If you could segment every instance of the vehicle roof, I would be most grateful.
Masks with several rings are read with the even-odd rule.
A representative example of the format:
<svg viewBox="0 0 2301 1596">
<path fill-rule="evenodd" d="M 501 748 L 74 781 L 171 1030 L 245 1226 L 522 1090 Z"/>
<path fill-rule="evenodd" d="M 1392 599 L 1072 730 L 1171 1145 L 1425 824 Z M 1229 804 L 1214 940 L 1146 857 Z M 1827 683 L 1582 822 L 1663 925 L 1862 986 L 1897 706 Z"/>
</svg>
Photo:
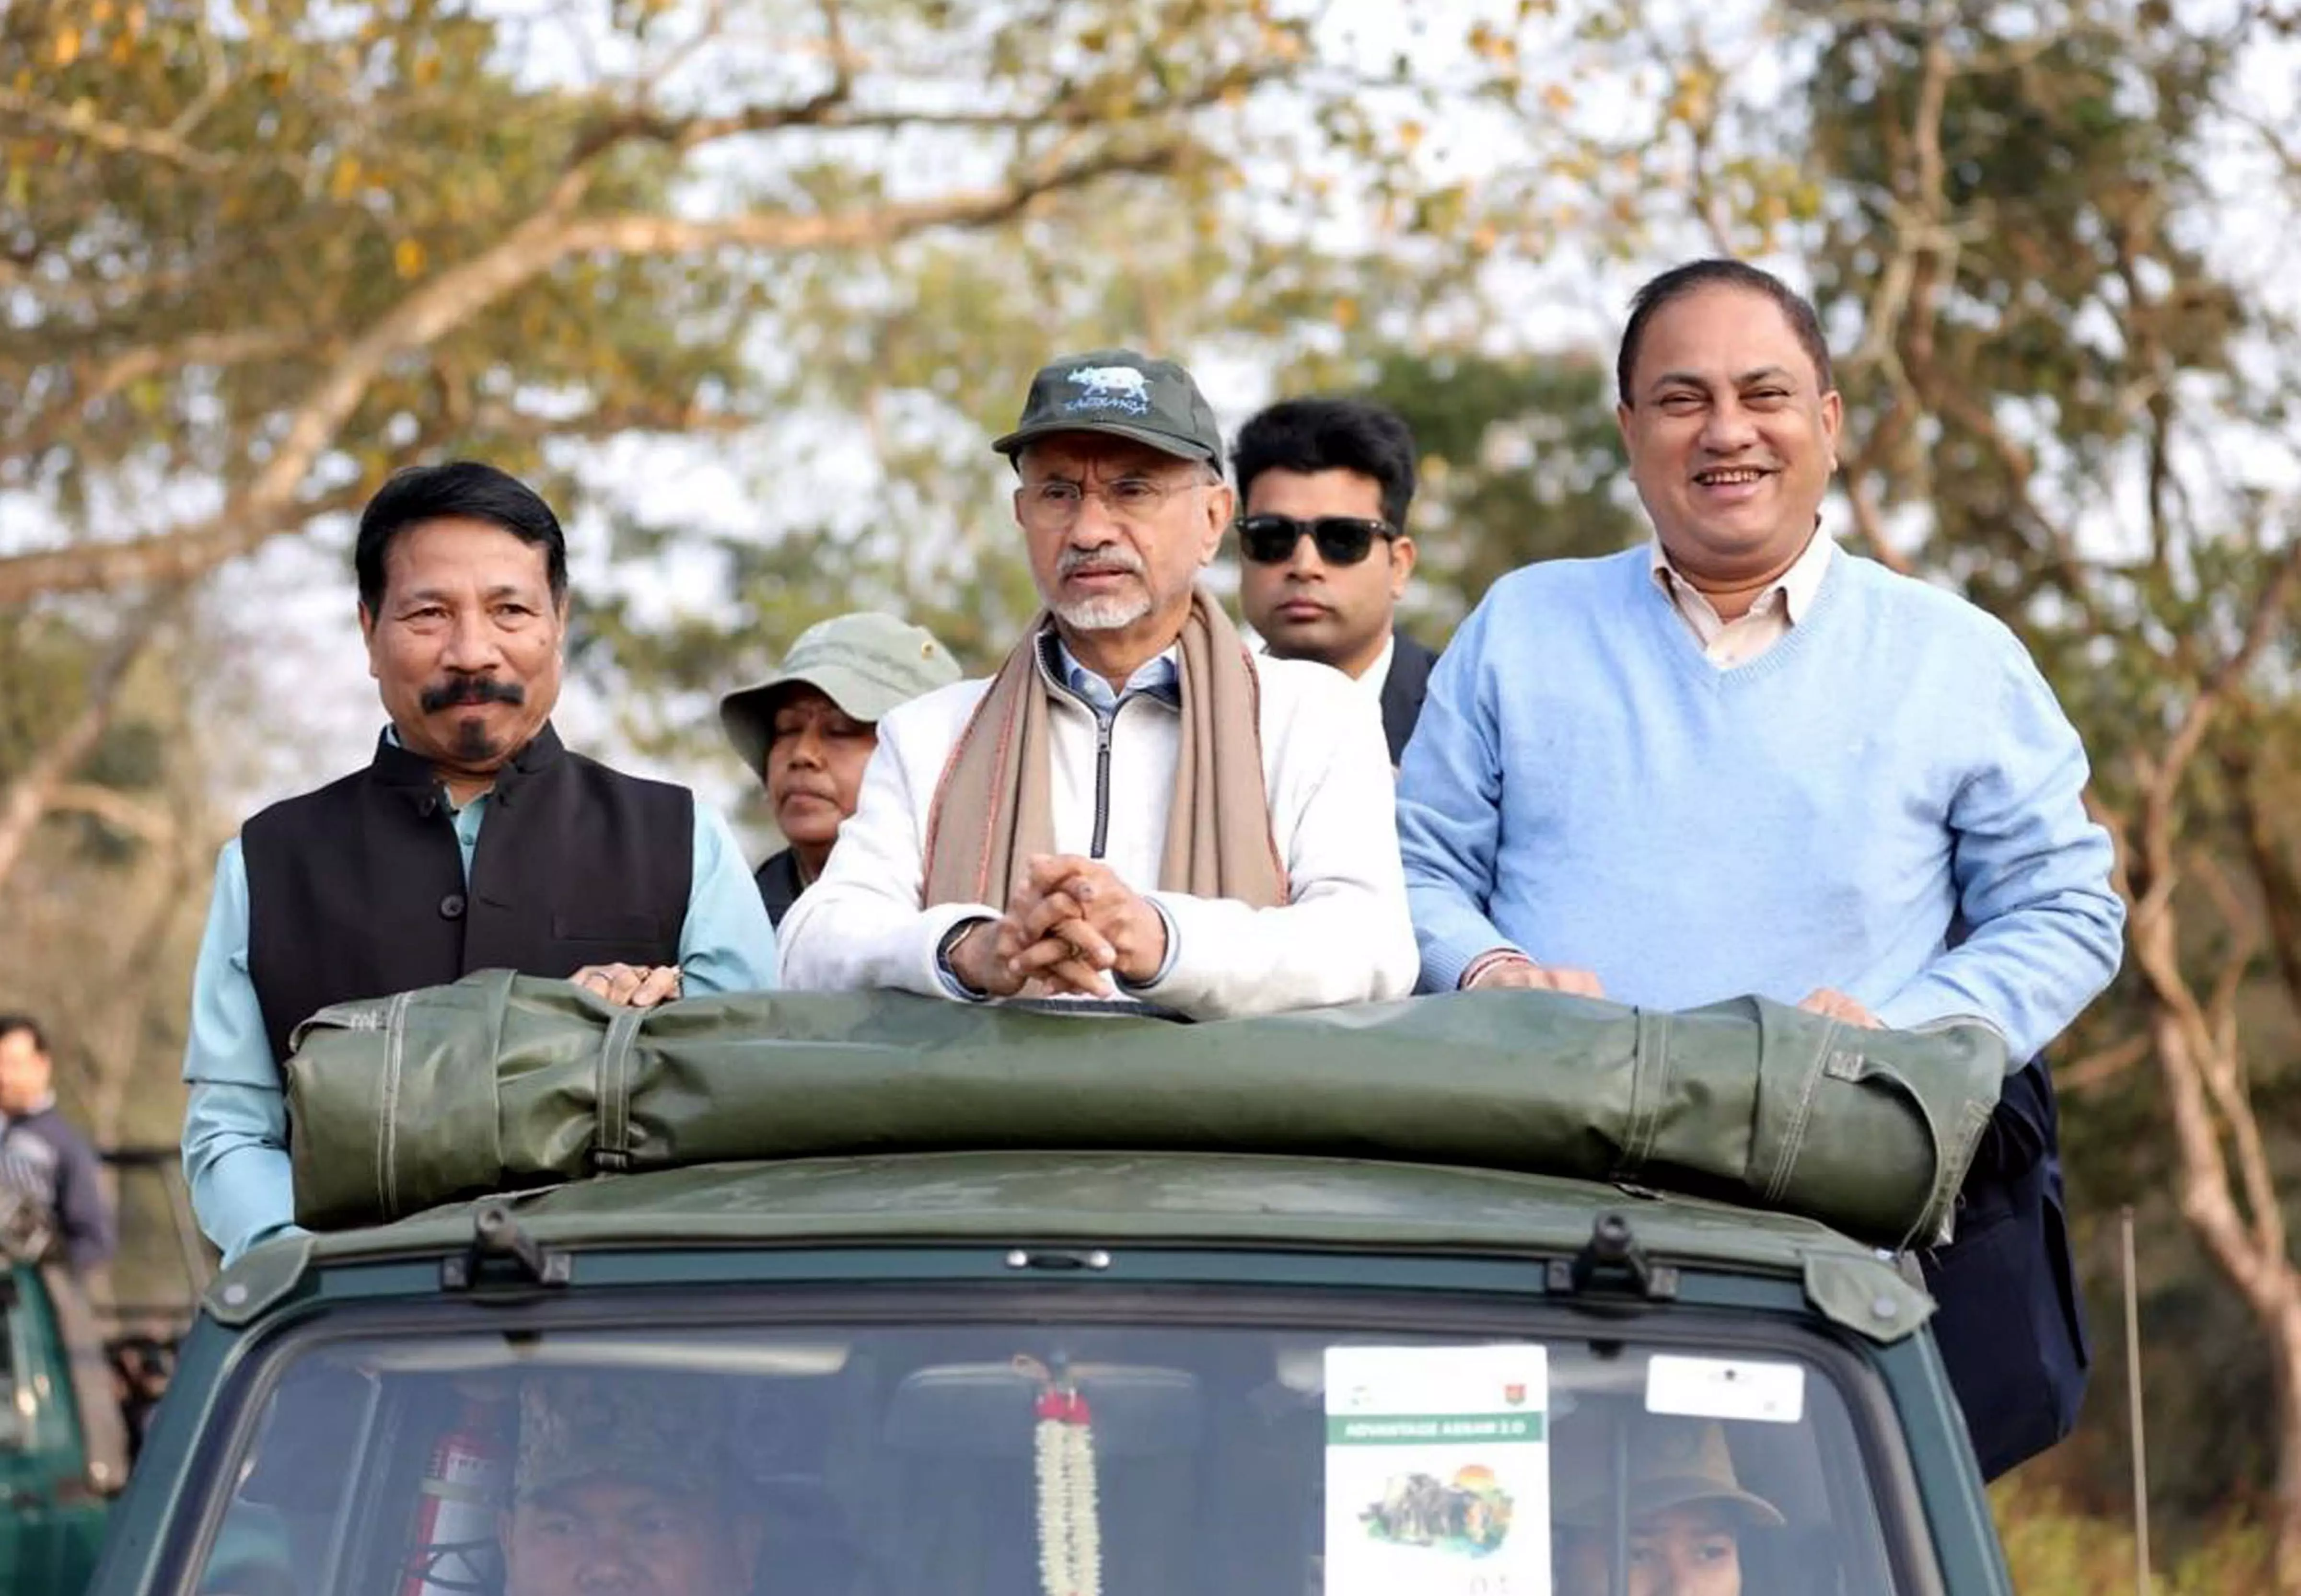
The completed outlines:
<svg viewBox="0 0 2301 1596">
<path fill-rule="evenodd" d="M 541 1244 L 582 1249 L 668 1249 L 707 1247 L 1054 1242 L 1569 1257 L 1586 1244 L 1601 1215 L 1620 1212 L 1655 1262 L 1803 1280 L 1808 1298 L 1828 1316 L 1882 1341 L 1898 1339 L 1923 1323 L 1931 1304 L 1874 1251 L 1812 1220 L 1693 1198 L 1527 1173 L 1366 1159 L 1192 1152 L 929 1151 L 707 1165 L 651 1173 L 600 1176 L 506 1197 L 522 1227 Z M 471 1245 L 479 1202 L 458 1202 L 388 1224 L 310 1237 L 292 1268 L 457 1252 Z M 265 1248 L 225 1275 L 223 1286 L 272 1249 Z"/>
</svg>

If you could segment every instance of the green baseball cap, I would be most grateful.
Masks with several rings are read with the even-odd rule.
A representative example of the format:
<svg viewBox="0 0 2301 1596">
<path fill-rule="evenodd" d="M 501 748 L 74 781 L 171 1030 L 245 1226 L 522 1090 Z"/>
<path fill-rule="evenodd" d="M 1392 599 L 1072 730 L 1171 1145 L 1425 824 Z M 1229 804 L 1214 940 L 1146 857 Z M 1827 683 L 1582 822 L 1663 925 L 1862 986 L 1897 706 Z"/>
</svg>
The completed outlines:
<svg viewBox="0 0 2301 1596">
<path fill-rule="evenodd" d="M 1105 433 L 1134 440 L 1182 458 L 1220 464 L 1223 456 L 1222 436 L 1212 409 L 1187 370 L 1175 362 L 1150 358 L 1131 349 L 1111 348 L 1059 356 L 1034 376 L 1017 429 L 994 441 L 993 449 L 1010 457 L 1040 438 L 1067 432 Z"/>
<path fill-rule="evenodd" d="M 725 1485 L 733 1468 L 732 1429 L 724 1383 L 703 1376 L 624 1369 L 600 1373 L 557 1373 L 531 1376 L 521 1384 L 515 1494 L 523 1502 L 596 1479 L 652 1486 L 681 1498 L 704 1496 Z"/>
<path fill-rule="evenodd" d="M 880 612 L 858 612 L 823 621 L 803 631 L 793 643 L 778 671 L 760 683 L 725 696 L 720 704 L 724 731 L 750 770 L 759 771 L 772 737 L 774 713 L 786 689 L 801 685 L 817 689 L 851 719 L 874 724 L 899 704 L 959 680 L 962 672 L 948 649 L 927 630 Z"/>
</svg>

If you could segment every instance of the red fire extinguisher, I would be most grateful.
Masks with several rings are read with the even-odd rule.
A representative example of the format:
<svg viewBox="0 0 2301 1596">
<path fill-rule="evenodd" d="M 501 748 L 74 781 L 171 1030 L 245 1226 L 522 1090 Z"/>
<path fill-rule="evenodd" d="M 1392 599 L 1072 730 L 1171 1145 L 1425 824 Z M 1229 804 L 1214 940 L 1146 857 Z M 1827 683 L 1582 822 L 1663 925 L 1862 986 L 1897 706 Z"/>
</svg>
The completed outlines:
<svg viewBox="0 0 2301 1596">
<path fill-rule="evenodd" d="M 501 1554 L 498 1541 L 498 1515 L 506 1497 L 510 1473 L 509 1452 L 497 1415 L 498 1404 L 467 1398 L 456 1425 L 439 1438 L 420 1485 L 418 1505 L 401 1596 L 484 1596 L 501 1588 Z"/>
</svg>

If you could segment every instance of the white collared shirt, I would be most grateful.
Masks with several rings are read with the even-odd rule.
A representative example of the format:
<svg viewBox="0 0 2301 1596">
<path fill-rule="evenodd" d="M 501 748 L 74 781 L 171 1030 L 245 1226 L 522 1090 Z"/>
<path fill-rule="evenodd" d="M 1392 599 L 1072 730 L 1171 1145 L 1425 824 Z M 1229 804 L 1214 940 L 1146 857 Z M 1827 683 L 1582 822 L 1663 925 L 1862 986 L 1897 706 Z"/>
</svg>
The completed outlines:
<svg viewBox="0 0 2301 1596">
<path fill-rule="evenodd" d="M 1394 657 L 1396 636 L 1394 629 L 1386 633 L 1383 648 L 1365 672 L 1351 679 L 1356 683 L 1362 694 L 1379 707 Z M 1281 657 L 1273 654 L 1264 639 L 1259 652 L 1270 657 Z"/>
<path fill-rule="evenodd" d="M 1707 597 L 1672 566 L 1659 538 L 1650 545 L 1653 576 L 1700 643 L 1709 662 L 1722 671 L 1757 658 L 1781 640 L 1811 607 L 1822 583 L 1835 544 L 1827 533 L 1818 528 L 1800 555 L 1778 580 L 1757 597 L 1745 614 L 1730 622 L 1721 617 Z"/>
<path fill-rule="evenodd" d="M 1354 679 L 1362 693 L 1379 707 L 1395 654 L 1395 631 L 1386 633 L 1383 649 L 1367 669 Z"/>
</svg>

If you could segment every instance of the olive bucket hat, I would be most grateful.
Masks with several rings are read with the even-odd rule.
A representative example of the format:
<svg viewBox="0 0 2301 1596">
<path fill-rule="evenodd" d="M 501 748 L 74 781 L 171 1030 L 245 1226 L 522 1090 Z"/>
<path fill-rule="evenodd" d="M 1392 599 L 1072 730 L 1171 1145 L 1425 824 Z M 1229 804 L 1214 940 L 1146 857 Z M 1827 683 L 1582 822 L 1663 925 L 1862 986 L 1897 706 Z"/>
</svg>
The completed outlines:
<svg viewBox="0 0 2301 1596">
<path fill-rule="evenodd" d="M 1627 1416 L 1627 1499 L 1621 1504 L 1633 1525 L 1674 1508 L 1712 1503 L 1728 1508 L 1742 1524 L 1753 1527 L 1779 1527 L 1786 1521 L 1775 1504 L 1741 1487 L 1722 1425 L 1714 1421 L 1643 1414 Z M 1597 1528 L 1607 1523 L 1611 1490 L 1602 1483 L 1610 1475 L 1602 1445 L 1575 1449 L 1569 1440 L 1567 1425 L 1560 1425 L 1561 1450 L 1586 1451 L 1571 1470 L 1597 1483 L 1580 1492 L 1565 1492 L 1554 1517 L 1562 1526 Z"/>
<path fill-rule="evenodd" d="M 774 714 L 783 696 L 794 687 L 814 687 L 853 720 L 874 724 L 899 704 L 960 679 L 960 669 L 948 649 L 929 631 L 881 612 L 861 612 L 833 617 L 808 628 L 794 641 L 778 670 L 763 681 L 724 697 L 720 707 L 723 728 L 750 771 L 759 772 L 772 738 Z"/>
</svg>

